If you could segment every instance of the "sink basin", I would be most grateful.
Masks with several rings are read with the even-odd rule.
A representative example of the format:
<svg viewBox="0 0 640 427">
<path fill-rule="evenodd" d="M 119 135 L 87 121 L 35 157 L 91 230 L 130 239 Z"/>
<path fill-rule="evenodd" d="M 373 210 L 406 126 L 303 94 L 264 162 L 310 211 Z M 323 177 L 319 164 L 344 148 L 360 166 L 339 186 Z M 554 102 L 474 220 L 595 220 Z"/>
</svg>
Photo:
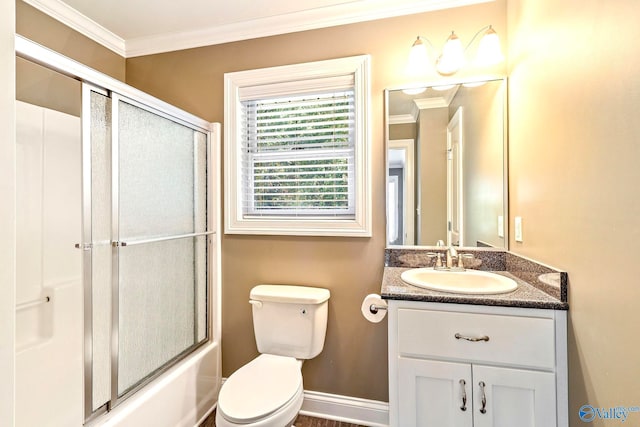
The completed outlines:
<svg viewBox="0 0 640 427">
<path fill-rule="evenodd" d="M 432 268 L 418 268 L 404 271 L 401 275 L 401 279 L 405 282 L 418 287 L 439 291 L 460 294 L 498 294 L 510 292 L 517 288 L 517 284 L 513 279 L 497 274 L 485 271 L 471 270 L 459 271 L 435 270 Z"/>
</svg>

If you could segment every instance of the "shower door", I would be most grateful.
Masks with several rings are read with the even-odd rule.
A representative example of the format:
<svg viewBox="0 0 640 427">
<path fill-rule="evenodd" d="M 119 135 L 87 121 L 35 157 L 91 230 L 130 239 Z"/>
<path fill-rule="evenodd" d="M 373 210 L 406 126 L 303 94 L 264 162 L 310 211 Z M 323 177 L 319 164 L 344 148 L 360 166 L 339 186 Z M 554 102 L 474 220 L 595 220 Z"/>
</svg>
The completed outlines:
<svg viewBox="0 0 640 427">
<path fill-rule="evenodd" d="M 207 131 L 126 97 L 85 84 L 83 89 L 84 117 L 90 117 L 83 125 L 83 222 L 85 301 L 85 419 L 109 410 L 208 339 L 207 304 L 208 262 L 211 242 L 209 238 L 207 185 L 209 150 L 209 135 Z"/>
</svg>

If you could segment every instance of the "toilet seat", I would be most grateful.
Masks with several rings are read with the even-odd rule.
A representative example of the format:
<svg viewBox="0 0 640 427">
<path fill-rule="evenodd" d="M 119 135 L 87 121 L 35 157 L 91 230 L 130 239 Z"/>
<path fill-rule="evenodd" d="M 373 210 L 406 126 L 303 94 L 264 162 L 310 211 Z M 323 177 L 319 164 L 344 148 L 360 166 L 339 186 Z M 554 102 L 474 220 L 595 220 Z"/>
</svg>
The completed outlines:
<svg viewBox="0 0 640 427">
<path fill-rule="evenodd" d="M 227 421 L 237 424 L 250 424 L 274 414 L 293 400 L 300 400 L 303 387 L 301 369 L 301 362 L 291 357 L 263 354 L 250 362 L 232 374 L 225 382 L 220 392 L 218 400 L 218 409 L 220 413 Z"/>
</svg>

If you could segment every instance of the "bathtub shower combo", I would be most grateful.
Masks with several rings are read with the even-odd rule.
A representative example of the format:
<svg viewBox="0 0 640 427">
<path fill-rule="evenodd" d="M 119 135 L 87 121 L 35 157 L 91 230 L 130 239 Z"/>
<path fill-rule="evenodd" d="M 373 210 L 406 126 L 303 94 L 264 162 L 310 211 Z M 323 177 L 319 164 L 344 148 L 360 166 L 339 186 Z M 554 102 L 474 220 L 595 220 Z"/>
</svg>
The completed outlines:
<svg viewBox="0 0 640 427">
<path fill-rule="evenodd" d="M 16 427 L 104 425 L 115 426 L 195 426 L 213 408 L 220 385 L 220 369 L 218 289 L 219 237 L 216 232 L 218 175 L 216 152 L 219 128 L 18 36 L 15 49 L 24 69 L 41 70 L 36 83 L 71 80 L 72 96 L 81 98 L 78 109 L 60 108 L 60 96 L 33 98 L 28 89 L 39 85 L 17 84 L 18 99 L 23 89 L 26 101 L 16 100 L 17 151 Z"/>
</svg>

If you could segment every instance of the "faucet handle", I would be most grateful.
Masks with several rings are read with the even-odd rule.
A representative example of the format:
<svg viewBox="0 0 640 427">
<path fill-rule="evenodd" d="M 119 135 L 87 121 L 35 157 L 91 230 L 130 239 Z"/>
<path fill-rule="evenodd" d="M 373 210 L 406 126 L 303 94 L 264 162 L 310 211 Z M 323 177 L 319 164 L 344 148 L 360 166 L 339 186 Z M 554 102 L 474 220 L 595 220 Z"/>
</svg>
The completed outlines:
<svg viewBox="0 0 640 427">
<path fill-rule="evenodd" d="M 442 257 L 442 253 L 429 252 L 425 255 L 427 255 L 427 257 L 431 259 L 436 258 L 435 265 L 437 268 L 443 267 Z"/>
</svg>

